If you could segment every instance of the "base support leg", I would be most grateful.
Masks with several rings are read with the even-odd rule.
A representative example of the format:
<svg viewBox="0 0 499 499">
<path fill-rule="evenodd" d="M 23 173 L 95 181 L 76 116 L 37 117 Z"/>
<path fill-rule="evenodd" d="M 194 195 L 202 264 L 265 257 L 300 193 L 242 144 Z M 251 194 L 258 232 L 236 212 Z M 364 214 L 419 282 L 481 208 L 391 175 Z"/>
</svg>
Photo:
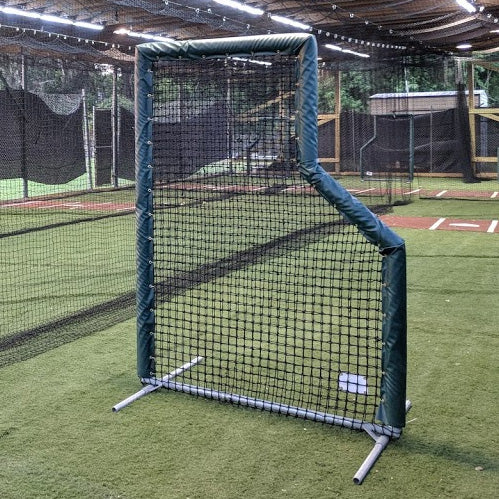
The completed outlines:
<svg viewBox="0 0 499 499">
<path fill-rule="evenodd" d="M 142 397 L 162 387 L 164 383 L 170 381 L 192 367 L 193 367 L 203 361 L 203 357 L 198 356 L 168 374 L 161 379 L 153 378 L 146 378 L 141 381 L 149 383 L 137 392 L 124 400 L 113 406 L 112 411 L 117 412 Z"/>
<path fill-rule="evenodd" d="M 379 457 L 390 441 L 390 437 L 386 435 L 380 435 L 371 430 L 370 431 L 366 430 L 369 435 L 374 439 L 375 443 L 373 448 L 356 473 L 353 478 L 353 482 L 358 485 L 361 484 Z M 409 411 L 412 405 L 408 399 L 405 407 L 406 413 Z"/>
</svg>

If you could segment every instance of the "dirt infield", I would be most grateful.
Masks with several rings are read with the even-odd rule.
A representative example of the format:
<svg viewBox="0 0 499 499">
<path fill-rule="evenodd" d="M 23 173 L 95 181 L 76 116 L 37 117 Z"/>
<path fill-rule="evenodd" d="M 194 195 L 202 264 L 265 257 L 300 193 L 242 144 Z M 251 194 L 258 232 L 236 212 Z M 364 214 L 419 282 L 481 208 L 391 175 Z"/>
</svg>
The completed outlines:
<svg viewBox="0 0 499 499">
<path fill-rule="evenodd" d="M 80 202 L 59 200 L 55 199 L 56 200 L 46 200 L 18 201 L 0 204 L 0 208 L 17 208 L 32 209 L 34 208 L 44 210 L 50 209 L 55 210 L 64 210 L 97 211 L 107 212 L 112 211 L 116 212 L 125 211 L 134 211 L 134 203 L 93 202 Z"/>
<path fill-rule="evenodd" d="M 440 190 L 433 190 L 417 189 L 410 192 L 410 194 L 418 194 L 418 196 L 422 198 L 451 199 L 484 199 L 499 200 L 499 191 L 493 190 L 484 191 L 458 190 L 450 190 L 446 189 Z"/>
<path fill-rule="evenodd" d="M 380 215 L 380 219 L 390 227 L 399 228 L 407 228 L 429 230 L 443 230 L 466 231 L 494 233 L 499 233 L 499 225 L 498 220 L 491 219 L 485 220 L 456 219 L 437 217 L 408 217 L 392 215 Z M 59 200 L 35 200 L 31 201 L 20 201 L 1 204 L 0 208 L 14 208 L 50 210 L 71 210 L 112 212 L 131 212 L 135 209 L 133 203 L 91 202 L 79 202 Z M 288 191 L 304 189 L 311 189 L 307 186 L 294 186 L 285 190 Z M 262 188 L 255 188 L 255 190 Z"/>
<path fill-rule="evenodd" d="M 466 231 L 494 233 L 499 233 L 498 220 L 473 220 L 455 219 L 439 217 L 407 217 L 391 215 L 383 215 L 379 218 L 390 227 L 421 229 L 432 230 L 443 230 Z"/>
</svg>

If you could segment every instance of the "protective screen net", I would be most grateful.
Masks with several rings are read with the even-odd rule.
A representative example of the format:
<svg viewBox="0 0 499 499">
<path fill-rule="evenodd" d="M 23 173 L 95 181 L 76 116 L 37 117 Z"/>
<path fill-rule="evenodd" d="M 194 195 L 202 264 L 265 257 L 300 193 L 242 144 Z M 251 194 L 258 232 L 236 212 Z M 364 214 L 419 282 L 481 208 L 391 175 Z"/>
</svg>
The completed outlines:
<svg viewBox="0 0 499 499">
<path fill-rule="evenodd" d="M 299 178 L 296 166 L 296 138 L 294 134 L 296 74 L 295 59 L 281 56 L 274 58 L 242 61 L 234 59 L 160 62 L 154 67 L 153 152 L 154 198 L 155 377 L 161 377 L 199 356 L 204 360 L 176 378 L 170 387 L 181 391 L 191 386 L 199 396 L 221 392 L 279 403 L 279 411 L 288 414 L 290 406 L 372 422 L 379 400 L 381 357 L 381 255 L 337 211 Z"/>
</svg>

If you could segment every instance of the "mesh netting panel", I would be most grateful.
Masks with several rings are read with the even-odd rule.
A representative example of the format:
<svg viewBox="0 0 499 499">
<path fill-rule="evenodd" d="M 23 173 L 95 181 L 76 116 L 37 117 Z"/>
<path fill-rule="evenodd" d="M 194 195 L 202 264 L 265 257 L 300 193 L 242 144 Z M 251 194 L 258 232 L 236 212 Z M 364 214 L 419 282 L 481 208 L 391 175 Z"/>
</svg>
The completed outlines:
<svg viewBox="0 0 499 499">
<path fill-rule="evenodd" d="M 23 56 L 5 52 L 0 57 L 0 112 L 2 119 L 0 126 L 0 265 L 2 272 L 0 287 L 0 366 L 17 362 L 80 337 L 101 330 L 135 315 L 135 243 L 134 194 L 132 190 L 105 192 L 87 192 L 95 186 L 94 165 L 92 158 L 93 107 L 111 107 L 113 91 L 113 76 L 108 67 L 74 57 L 75 53 L 68 58 L 34 54 L 24 45 Z M 128 104 L 133 93 L 131 71 L 124 67 L 116 76 L 116 89 L 122 105 Z M 130 140 L 130 132 L 126 130 L 126 140 Z M 16 40 L 21 46 L 25 37 Z M 109 188 L 110 172 L 105 186 Z M 111 171 L 110 160 L 106 169 Z"/>
<path fill-rule="evenodd" d="M 0 179 L 19 178 L 46 184 L 63 184 L 85 174 L 85 163 L 82 108 L 79 104 L 70 114 L 60 114 L 53 112 L 47 104 L 35 94 L 7 88 L 0 91 L 0 112 L 2 116 L 0 127 Z"/>
<path fill-rule="evenodd" d="M 154 149 L 155 347 L 156 377 L 160 377 L 199 356 L 205 360 L 175 379 L 182 384 L 269 401 L 286 406 L 296 406 L 372 422 L 379 399 L 381 352 L 381 255 L 324 200 L 300 179 L 296 172 L 294 122 L 295 60 L 281 56 L 263 65 L 231 60 L 211 60 L 159 63 L 155 70 L 153 138 Z"/>
<path fill-rule="evenodd" d="M 0 264 L 2 268 L 2 278 L 0 288 L 0 301 L 2 309 L 0 316 L 0 366 L 22 360 L 84 335 L 90 334 L 134 315 L 135 292 L 134 256 L 135 224 L 133 212 L 133 191 L 124 191 L 76 196 L 59 199 L 50 198 L 0 203 Z"/>
</svg>

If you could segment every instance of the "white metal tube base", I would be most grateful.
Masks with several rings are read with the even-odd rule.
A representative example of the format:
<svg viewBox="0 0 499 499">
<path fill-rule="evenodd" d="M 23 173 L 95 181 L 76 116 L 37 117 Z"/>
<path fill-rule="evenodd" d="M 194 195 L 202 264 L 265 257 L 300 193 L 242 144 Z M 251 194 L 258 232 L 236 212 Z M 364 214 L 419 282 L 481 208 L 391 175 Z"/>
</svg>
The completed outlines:
<svg viewBox="0 0 499 499">
<path fill-rule="evenodd" d="M 352 479 L 355 484 L 360 485 L 392 438 L 399 438 L 402 430 L 398 428 L 370 423 L 359 420 L 337 416 L 332 414 L 297 407 L 255 398 L 209 389 L 174 381 L 174 378 L 203 361 L 204 357 L 198 356 L 161 378 L 143 378 L 142 381 L 148 384 L 136 393 L 114 406 L 112 410 L 116 412 L 142 397 L 162 387 L 220 401 L 230 402 L 253 408 L 290 415 L 296 417 L 365 431 L 374 439 L 375 443 L 373 448 Z M 411 407 L 411 402 L 406 400 L 406 414 Z"/>
<path fill-rule="evenodd" d="M 114 406 L 113 405 L 112 412 L 117 412 L 142 397 L 162 387 L 167 382 L 203 361 L 203 357 L 198 356 L 190 361 L 171 372 L 159 380 L 155 378 L 144 378 L 142 381 L 148 384 L 140 390 Z"/>
<path fill-rule="evenodd" d="M 362 483 L 364 479 L 372 468 L 379 457 L 390 441 L 390 437 L 386 435 L 380 435 L 373 431 L 366 430 L 375 441 L 374 447 L 373 448 L 356 473 L 353 478 L 353 482 L 358 485 Z M 405 408 L 407 413 L 409 411 L 412 405 L 410 401 L 407 399 Z"/>
</svg>

